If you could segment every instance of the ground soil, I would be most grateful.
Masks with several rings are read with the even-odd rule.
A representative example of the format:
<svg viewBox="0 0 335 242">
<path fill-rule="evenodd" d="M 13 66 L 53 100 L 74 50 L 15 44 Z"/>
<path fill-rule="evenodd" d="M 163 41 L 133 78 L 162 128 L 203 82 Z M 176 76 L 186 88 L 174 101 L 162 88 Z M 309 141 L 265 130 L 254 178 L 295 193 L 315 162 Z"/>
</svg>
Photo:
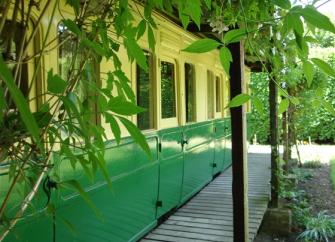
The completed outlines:
<svg viewBox="0 0 335 242">
<path fill-rule="evenodd" d="M 297 188 L 299 190 L 305 190 L 309 201 L 309 203 L 312 207 L 312 213 L 316 214 L 321 211 L 326 210 L 329 212 L 327 213 L 335 215 L 335 193 L 332 186 L 330 178 L 330 168 L 328 164 L 323 164 L 320 168 L 311 169 L 312 178 L 298 183 Z M 271 241 L 284 242 L 291 242 L 295 241 L 300 232 L 298 228 L 294 228 L 292 233 L 286 237 L 279 237 L 274 235 L 270 235 L 266 234 L 260 229 L 259 233 L 256 238 L 254 242 L 267 242 Z"/>
</svg>

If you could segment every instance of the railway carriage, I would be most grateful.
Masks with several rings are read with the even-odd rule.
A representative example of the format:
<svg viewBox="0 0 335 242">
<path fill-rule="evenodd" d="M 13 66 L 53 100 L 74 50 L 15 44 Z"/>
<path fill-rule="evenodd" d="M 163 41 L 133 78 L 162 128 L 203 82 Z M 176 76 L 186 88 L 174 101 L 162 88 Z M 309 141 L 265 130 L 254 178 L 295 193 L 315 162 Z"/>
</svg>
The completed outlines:
<svg viewBox="0 0 335 242">
<path fill-rule="evenodd" d="M 57 168 L 62 179 L 78 179 L 91 198 L 102 216 L 97 216 L 77 193 L 60 189 L 53 192 L 51 198 L 55 205 L 55 218 L 48 217 L 37 208 L 35 214 L 21 220 L 5 241 L 27 241 L 31 242 L 62 241 L 109 241 L 116 242 L 137 240 L 154 228 L 162 217 L 182 205 L 222 171 L 231 165 L 231 151 L 229 110 L 225 109 L 229 100 L 229 81 L 221 66 L 218 51 L 202 54 L 189 54 L 181 50 L 200 37 L 190 33 L 163 15 L 155 13 L 154 18 L 158 27 L 154 34 L 157 42 L 154 53 L 149 50 L 146 37 L 140 39 L 139 44 L 145 51 L 149 69 L 147 73 L 134 62 L 132 64 L 128 59 L 126 51 L 121 45 L 119 52 L 123 70 L 131 81 L 131 87 L 136 95 L 137 104 L 147 109 L 147 111 L 128 118 L 144 132 L 152 154 L 151 160 L 145 153 L 128 135 L 126 129 L 121 129 L 122 141 L 118 146 L 107 122 L 96 112 L 91 122 L 99 122 L 107 133 L 105 159 L 112 182 L 112 190 L 109 189 L 102 174 L 98 173 L 93 183 L 89 181 L 82 168 L 72 169 L 70 162 L 63 162 Z M 52 69 L 60 75 L 66 73 L 66 67 L 71 50 L 71 40 L 54 49 L 42 57 L 45 70 Z M 71 11 L 63 4 L 60 9 L 61 14 L 57 11 L 50 32 L 51 39 L 57 37 L 58 42 L 64 41 L 66 30 L 62 24 L 62 18 L 71 17 Z M 112 71 L 113 63 L 103 60 L 97 64 L 92 59 L 93 65 L 102 86 L 107 86 L 108 71 Z M 40 85 L 33 87 L 33 91 L 30 95 L 35 96 L 47 90 L 47 85 L 44 81 L 47 73 L 39 73 Z M 39 33 L 35 39 L 35 49 L 28 50 L 33 53 L 40 48 L 40 35 L 46 32 L 48 19 L 46 18 L 38 28 Z M 31 103 L 32 111 L 41 105 L 46 97 L 42 97 Z M 34 63 L 28 62 L 24 75 L 33 75 Z M 1 167 L 2 171 L 0 184 L 5 184 L 8 179 L 5 167 Z M 43 204 L 45 197 L 41 197 L 38 203 Z M 70 230 L 68 224 L 72 224 L 75 228 Z M 27 88 L 27 83 L 22 85 L 21 89 Z M 85 90 L 77 90 L 85 96 Z M 7 188 L 2 185 L 1 194 Z M 133 21 L 139 21 L 139 16 Z M 55 155 L 54 160 L 60 159 Z M 34 18 L 30 23 L 34 25 Z"/>
</svg>

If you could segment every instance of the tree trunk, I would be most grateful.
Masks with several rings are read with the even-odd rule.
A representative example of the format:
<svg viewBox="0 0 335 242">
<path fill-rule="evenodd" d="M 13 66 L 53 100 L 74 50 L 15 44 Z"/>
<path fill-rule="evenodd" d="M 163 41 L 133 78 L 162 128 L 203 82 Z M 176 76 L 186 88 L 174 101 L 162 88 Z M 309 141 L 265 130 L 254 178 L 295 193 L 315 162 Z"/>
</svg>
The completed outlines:
<svg viewBox="0 0 335 242">
<path fill-rule="evenodd" d="M 283 154 L 283 159 L 285 163 L 284 166 L 284 172 L 287 173 L 289 168 L 289 148 L 288 131 L 287 120 L 288 112 L 284 112 L 282 115 L 282 136 Z"/>
</svg>

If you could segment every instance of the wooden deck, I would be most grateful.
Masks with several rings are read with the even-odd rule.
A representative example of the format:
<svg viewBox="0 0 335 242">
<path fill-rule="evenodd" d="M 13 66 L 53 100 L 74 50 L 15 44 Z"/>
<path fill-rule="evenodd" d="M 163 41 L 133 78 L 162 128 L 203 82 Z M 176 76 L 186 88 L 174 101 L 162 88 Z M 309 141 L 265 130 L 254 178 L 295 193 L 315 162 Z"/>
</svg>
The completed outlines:
<svg viewBox="0 0 335 242">
<path fill-rule="evenodd" d="M 232 194 L 231 190 L 232 178 L 232 171 L 230 167 L 204 188 L 195 196 L 155 229 L 141 240 L 142 242 L 165 241 L 177 242 L 216 241 L 224 242 L 233 241 L 232 208 Z M 251 241 L 253 241 L 261 223 L 264 214 L 266 210 L 270 194 L 270 154 L 248 154 L 249 197 L 249 235 Z"/>
</svg>

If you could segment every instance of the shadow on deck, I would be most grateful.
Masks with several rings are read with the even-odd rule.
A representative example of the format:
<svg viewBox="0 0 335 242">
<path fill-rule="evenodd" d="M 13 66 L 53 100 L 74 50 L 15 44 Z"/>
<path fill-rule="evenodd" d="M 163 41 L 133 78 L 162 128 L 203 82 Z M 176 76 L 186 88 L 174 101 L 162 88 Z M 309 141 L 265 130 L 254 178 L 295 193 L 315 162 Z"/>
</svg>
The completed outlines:
<svg viewBox="0 0 335 242">
<path fill-rule="evenodd" d="M 196 195 L 174 213 L 165 221 L 140 241 L 144 242 L 161 241 L 186 242 L 217 241 L 223 242 L 233 241 L 233 233 L 232 194 L 231 190 L 232 184 L 232 169 L 228 168 L 205 187 Z M 270 195 L 270 154 L 260 153 L 248 153 L 249 203 L 249 236 L 251 241 L 253 241 L 261 223 L 264 214 L 266 210 Z"/>
</svg>

